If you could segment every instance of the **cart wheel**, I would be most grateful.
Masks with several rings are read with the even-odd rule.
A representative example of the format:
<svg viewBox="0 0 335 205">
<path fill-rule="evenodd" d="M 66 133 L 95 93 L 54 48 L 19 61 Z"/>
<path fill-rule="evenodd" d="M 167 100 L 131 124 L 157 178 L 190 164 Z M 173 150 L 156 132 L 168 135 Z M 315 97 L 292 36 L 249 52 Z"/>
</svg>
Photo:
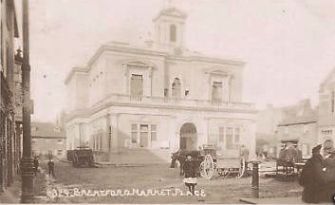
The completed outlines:
<svg viewBox="0 0 335 205">
<path fill-rule="evenodd" d="M 213 163 L 213 159 L 212 156 L 208 154 L 209 155 L 206 155 L 203 162 L 201 162 L 200 167 L 200 174 L 203 178 L 210 179 L 213 177 L 215 168 L 216 167 L 214 161 Z"/>
<path fill-rule="evenodd" d="M 245 167 L 246 163 L 246 162 L 244 158 L 241 158 L 241 162 L 238 174 L 238 176 L 236 177 L 240 178 L 244 176 L 246 169 L 246 165 Z"/>
</svg>

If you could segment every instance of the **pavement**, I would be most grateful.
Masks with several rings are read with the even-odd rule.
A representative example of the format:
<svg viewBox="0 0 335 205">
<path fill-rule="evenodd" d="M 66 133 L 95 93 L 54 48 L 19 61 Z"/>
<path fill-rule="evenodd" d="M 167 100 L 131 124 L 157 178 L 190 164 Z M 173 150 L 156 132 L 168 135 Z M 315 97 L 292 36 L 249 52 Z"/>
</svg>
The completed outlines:
<svg viewBox="0 0 335 205">
<path fill-rule="evenodd" d="M 301 200 L 301 197 L 274 197 L 272 198 L 242 198 L 241 197 L 240 202 L 248 204 L 301 204 L 305 203 Z"/>
<path fill-rule="evenodd" d="M 21 187 L 21 181 L 18 176 L 15 179 L 13 184 L 5 189 L 4 192 L 0 192 L 0 204 L 5 203 L 20 203 Z"/>
<path fill-rule="evenodd" d="M 0 204 L 5 204 L 9 203 L 12 204 L 16 204 L 20 203 L 21 193 L 21 177 L 22 176 L 19 175 L 15 176 L 14 183 L 10 186 L 5 188 L 4 192 L 0 192 Z M 40 190 L 42 190 L 50 184 L 53 179 L 51 179 L 46 175 L 44 170 L 40 168 L 40 173 L 37 174 L 37 177 L 34 177 L 34 203 L 45 203 L 49 201 L 49 199 L 44 195 L 47 195 Z"/>
</svg>

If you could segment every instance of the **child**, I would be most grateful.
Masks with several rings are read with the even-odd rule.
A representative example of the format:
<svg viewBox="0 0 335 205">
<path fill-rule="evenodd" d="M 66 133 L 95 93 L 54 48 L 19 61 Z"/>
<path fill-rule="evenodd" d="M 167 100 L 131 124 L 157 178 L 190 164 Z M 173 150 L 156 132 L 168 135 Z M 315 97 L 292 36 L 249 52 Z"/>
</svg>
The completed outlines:
<svg viewBox="0 0 335 205">
<path fill-rule="evenodd" d="M 187 157 L 183 165 L 184 175 L 185 176 L 184 181 L 185 185 L 188 187 L 190 192 L 194 195 L 194 191 L 195 187 L 197 184 L 196 172 L 196 168 L 192 159 L 192 157 L 189 153 L 186 157 Z"/>
</svg>

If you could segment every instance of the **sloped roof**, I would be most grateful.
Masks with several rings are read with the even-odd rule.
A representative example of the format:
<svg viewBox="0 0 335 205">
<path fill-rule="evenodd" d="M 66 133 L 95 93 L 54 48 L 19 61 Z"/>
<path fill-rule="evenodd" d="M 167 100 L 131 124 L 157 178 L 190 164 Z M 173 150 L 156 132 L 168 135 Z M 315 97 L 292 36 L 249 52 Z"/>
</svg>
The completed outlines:
<svg viewBox="0 0 335 205">
<path fill-rule="evenodd" d="M 317 116 L 315 115 L 311 115 L 309 116 L 294 117 L 290 117 L 283 120 L 279 125 L 279 126 L 290 125 L 296 124 L 300 124 L 315 123 L 317 120 Z"/>
<path fill-rule="evenodd" d="M 313 123 L 317 121 L 317 114 L 316 110 L 311 107 L 310 103 L 311 102 L 307 99 L 300 101 L 297 105 L 286 107 L 282 110 L 284 115 L 283 119 L 279 124 L 279 126 L 283 126 L 296 124 L 300 124 Z"/>
<path fill-rule="evenodd" d="M 59 127 L 58 128 L 55 124 L 46 122 L 32 122 L 31 125 L 31 135 L 33 138 L 36 137 L 54 138 L 58 137 L 65 138 L 65 134 L 63 129 Z"/>
<path fill-rule="evenodd" d="M 334 76 L 335 74 L 335 68 L 333 68 L 323 81 L 322 81 L 320 85 L 320 89 L 318 90 L 322 91 L 324 88 L 329 82 L 330 81 L 334 78 L 335 78 Z"/>
</svg>

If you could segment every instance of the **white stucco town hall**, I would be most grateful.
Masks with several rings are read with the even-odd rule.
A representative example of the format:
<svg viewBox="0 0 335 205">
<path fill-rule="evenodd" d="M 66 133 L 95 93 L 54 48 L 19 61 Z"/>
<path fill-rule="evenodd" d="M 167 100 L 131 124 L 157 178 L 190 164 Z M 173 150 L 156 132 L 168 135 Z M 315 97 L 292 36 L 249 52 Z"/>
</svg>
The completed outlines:
<svg viewBox="0 0 335 205">
<path fill-rule="evenodd" d="M 184 47 L 184 31 L 187 15 L 174 7 L 164 8 L 153 20 L 154 26 L 154 39 L 135 46 L 119 42 L 113 42 L 102 45 L 84 67 L 76 67 L 72 69 L 65 81 L 68 93 L 67 114 L 65 125 L 67 141 L 67 149 L 72 149 L 80 145 L 88 145 L 106 161 L 109 155 L 124 149 L 147 149 L 152 151 L 162 149 L 174 151 L 180 148 L 187 149 L 195 149 L 204 144 L 215 144 L 227 156 L 236 154 L 240 145 L 244 144 L 248 147 L 251 153 L 255 153 L 255 109 L 253 104 L 242 102 L 242 76 L 245 63 L 237 60 L 223 59 L 205 56 L 197 52 L 191 52 Z"/>
</svg>

